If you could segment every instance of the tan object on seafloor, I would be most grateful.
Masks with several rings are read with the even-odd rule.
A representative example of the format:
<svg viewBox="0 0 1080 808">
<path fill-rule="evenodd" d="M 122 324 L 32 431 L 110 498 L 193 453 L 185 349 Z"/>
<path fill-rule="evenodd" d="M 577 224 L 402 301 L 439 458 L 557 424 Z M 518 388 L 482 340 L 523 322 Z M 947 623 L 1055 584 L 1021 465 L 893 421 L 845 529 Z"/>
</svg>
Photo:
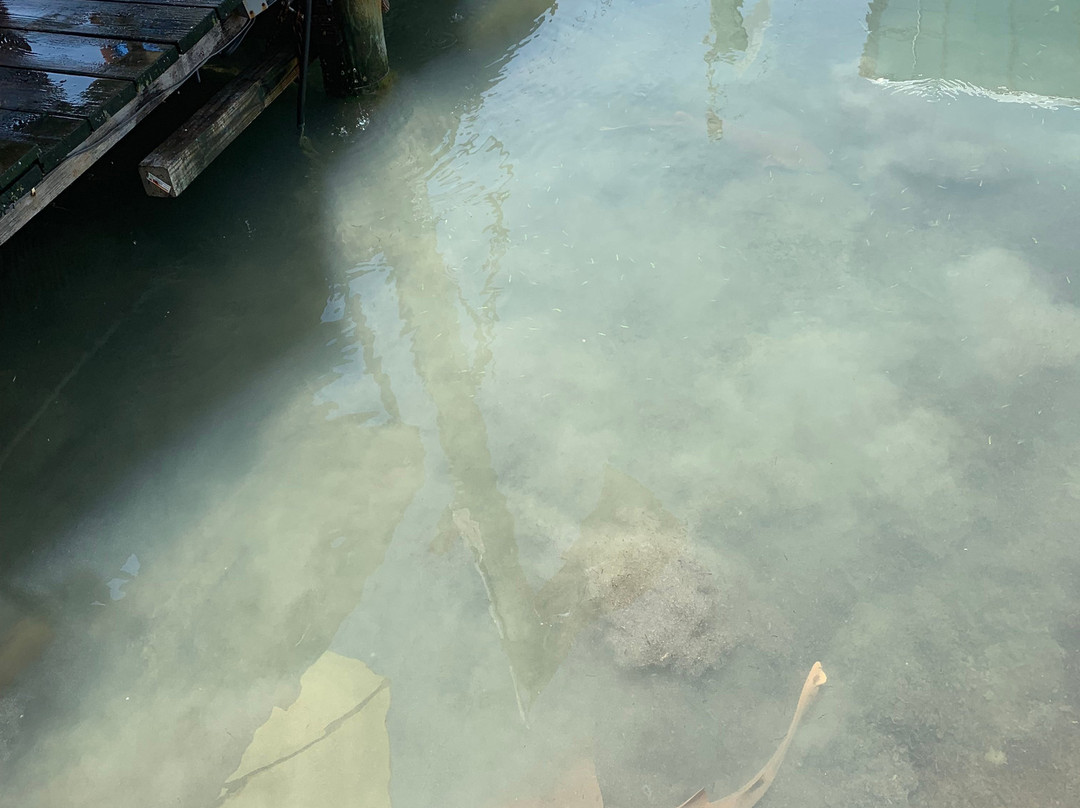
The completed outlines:
<svg viewBox="0 0 1080 808">
<path fill-rule="evenodd" d="M 716 802 L 709 802 L 703 788 L 678 808 L 750 808 L 758 802 L 774 780 L 796 730 L 810 704 L 820 687 L 828 680 L 820 662 L 815 662 L 803 686 L 794 715 L 787 732 L 776 751 L 758 774 L 743 787 L 734 793 Z"/>
<path fill-rule="evenodd" d="M 22 670 L 38 659 L 53 638 L 53 631 L 44 619 L 37 617 L 23 617 L 9 631 L 0 638 L 0 692 L 12 683 Z"/>
<path fill-rule="evenodd" d="M 256 730 L 234 773 L 228 778 L 215 805 L 224 808 L 336 808 L 356 805 L 365 808 L 391 808 L 390 792 L 391 760 L 386 718 L 390 703 L 390 681 L 375 673 L 362 662 L 327 650 L 300 676 L 300 690 L 294 702 L 286 708 L 275 706 L 264 724 Z"/>
<path fill-rule="evenodd" d="M 584 758 L 564 774 L 555 792 L 545 797 L 536 799 L 518 799 L 508 804 L 506 808 L 603 808 L 603 800 L 593 763 L 589 758 Z"/>
<path fill-rule="evenodd" d="M 787 732 L 776 751 L 755 777 L 742 788 L 718 801 L 710 803 L 703 788 L 678 808 L 751 808 L 758 803 L 774 780 L 797 728 L 821 686 L 826 683 L 827 677 L 819 661 L 815 662 L 803 686 L 794 715 Z M 585 757 L 563 775 L 554 793 L 539 799 L 518 799 L 508 804 L 506 808 L 603 808 L 603 799 L 592 761 Z"/>
</svg>

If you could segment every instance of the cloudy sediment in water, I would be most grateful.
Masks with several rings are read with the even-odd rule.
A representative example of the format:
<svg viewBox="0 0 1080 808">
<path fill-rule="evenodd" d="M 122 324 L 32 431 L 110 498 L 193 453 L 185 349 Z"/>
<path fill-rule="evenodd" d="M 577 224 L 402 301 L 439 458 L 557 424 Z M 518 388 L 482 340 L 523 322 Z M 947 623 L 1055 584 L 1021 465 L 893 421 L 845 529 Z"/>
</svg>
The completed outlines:
<svg viewBox="0 0 1080 808">
<path fill-rule="evenodd" d="M 297 151 L 286 110 L 272 110 L 244 137 L 262 141 L 203 176 L 168 221 L 149 211 L 132 226 L 160 251 L 118 274 L 111 258 L 146 254 L 118 242 L 88 252 L 85 273 L 43 301 L 72 316 L 5 316 L 2 364 L 11 370 L 0 441 L 0 523 L 4 544 L 0 671 L 0 805 L 257 805 L 502 806 L 551 794 L 594 773 L 606 806 L 677 806 L 703 786 L 715 800 L 743 785 L 777 748 L 810 665 L 820 659 L 829 675 L 762 806 L 1048 806 L 1080 789 L 1078 564 L 1073 525 L 1080 503 L 1080 283 L 1073 236 L 1080 156 L 1075 111 L 1066 104 L 999 102 L 1071 98 L 1070 53 L 1037 15 L 1002 28 L 998 10 L 956 2 L 940 11 L 990 53 L 1031 52 L 1030 74 L 1010 77 L 1008 63 L 940 61 L 928 22 L 891 3 L 584 2 L 554 6 L 476 3 L 388 20 L 399 69 L 389 91 L 354 103 L 311 102 L 308 150 Z M 1076 26 L 1075 10 L 1051 10 L 1054 32 Z M 928 82 L 983 91 L 924 93 Z"/>
</svg>

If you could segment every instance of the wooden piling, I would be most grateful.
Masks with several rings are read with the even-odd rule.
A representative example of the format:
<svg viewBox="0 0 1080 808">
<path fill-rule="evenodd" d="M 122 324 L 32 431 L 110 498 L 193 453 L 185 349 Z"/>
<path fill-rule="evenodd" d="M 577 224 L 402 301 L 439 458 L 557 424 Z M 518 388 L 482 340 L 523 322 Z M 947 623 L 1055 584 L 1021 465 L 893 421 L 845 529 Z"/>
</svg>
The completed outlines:
<svg viewBox="0 0 1080 808">
<path fill-rule="evenodd" d="M 389 73 L 389 66 L 382 19 L 382 0 L 314 0 L 313 33 L 316 51 L 321 63 L 325 88 L 328 94 L 340 97 L 353 96 L 374 88 Z"/>
</svg>

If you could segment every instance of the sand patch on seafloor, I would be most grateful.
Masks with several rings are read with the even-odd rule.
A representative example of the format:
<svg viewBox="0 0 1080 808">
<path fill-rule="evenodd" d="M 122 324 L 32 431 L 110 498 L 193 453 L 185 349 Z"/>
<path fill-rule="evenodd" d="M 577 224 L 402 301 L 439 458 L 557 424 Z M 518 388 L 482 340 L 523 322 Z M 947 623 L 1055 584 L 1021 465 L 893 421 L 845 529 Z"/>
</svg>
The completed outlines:
<svg viewBox="0 0 1080 808">
<path fill-rule="evenodd" d="M 1045 368 L 1057 368 L 1073 363 L 1080 355 L 1080 312 L 1073 306 L 1054 300 L 1049 290 L 1040 284 L 1033 267 L 1018 255 L 999 249 L 987 249 L 948 267 L 946 273 L 965 341 L 981 369 L 999 381 L 1010 381 L 1030 372 Z"/>
</svg>

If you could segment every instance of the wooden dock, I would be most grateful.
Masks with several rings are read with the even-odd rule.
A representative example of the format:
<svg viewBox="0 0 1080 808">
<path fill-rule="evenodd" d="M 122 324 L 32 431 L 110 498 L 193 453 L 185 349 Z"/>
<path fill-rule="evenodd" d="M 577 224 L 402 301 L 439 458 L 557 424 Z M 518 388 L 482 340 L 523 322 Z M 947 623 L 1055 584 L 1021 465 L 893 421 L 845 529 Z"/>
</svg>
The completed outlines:
<svg viewBox="0 0 1080 808">
<path fill-rule="evenodd" d="M 239 0 L 0 0 L 0 245 L 59 194 L 212 57 L 224 49 L 252 23 Z"/>
</svg>

